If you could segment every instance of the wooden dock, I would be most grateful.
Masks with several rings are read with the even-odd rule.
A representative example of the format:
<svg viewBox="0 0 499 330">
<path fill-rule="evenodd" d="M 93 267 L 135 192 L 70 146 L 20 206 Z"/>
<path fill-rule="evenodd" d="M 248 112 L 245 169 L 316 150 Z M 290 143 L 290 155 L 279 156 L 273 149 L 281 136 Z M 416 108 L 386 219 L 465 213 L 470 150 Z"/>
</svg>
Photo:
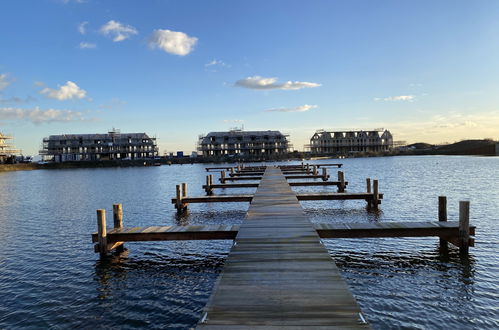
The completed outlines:
<svg viewBox="0 0 499 330">
<path fill-rule="evenodd" d="M 198 329 L 248 329 L 291 326 L 298 327 L 318 326 L 329 327 L 368 328 L 368 325 L 359 323 L 360 309 L 324 246 L 322 245 L 315 229 L 304 213 L 294 193 L 278 168 L 268 168 L 253 199 L 245 220 L 240 227 L 234 243 L 213 293 L 204 310 L 204 315 L 198 325 Z"/>
</svg>

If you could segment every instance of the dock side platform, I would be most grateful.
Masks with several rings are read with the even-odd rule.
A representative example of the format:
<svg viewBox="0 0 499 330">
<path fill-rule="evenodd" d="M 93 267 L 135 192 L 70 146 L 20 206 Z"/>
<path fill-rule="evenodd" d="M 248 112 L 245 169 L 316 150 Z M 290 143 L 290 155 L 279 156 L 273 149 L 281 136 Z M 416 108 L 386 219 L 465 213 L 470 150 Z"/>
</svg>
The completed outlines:
<svg viewBox="0 0 499 330">
<path fill-rule="evenodd" d="M 279 168 L 267 167 L 251 203 L 245 219 L 240 227 L 222 272 L 207 304 L 197 328 L 202 329 L 274 329 L 281 328 L 302 329 L 310 327 L 319 328 L 370 329 L 360 313 L 360 309 L 328 252 L 321 242 L 316 230 L 305 214 L 296 196 Z"/>
</svg>

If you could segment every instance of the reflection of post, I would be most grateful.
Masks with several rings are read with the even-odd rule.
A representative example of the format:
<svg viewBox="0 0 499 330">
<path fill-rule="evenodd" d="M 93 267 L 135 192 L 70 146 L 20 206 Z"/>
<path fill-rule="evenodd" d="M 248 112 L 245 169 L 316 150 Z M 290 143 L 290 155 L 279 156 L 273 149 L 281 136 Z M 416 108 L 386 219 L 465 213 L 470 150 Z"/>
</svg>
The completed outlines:
<svg viewBox="0 0 499 330">
<path fill-rule="evenodd" d="M 469 250 L 470 231 L 469 228 L 469 215 L 470 201 L 459 201 L 459 232 L 460 254 L 468 254 Z"/>
<path fill-rule="evenodd" d="M 98 246 L 101 256 L 105 256 L 107 253 L 107 240 L 106 219 L 106 213 L 104 209 L 98 209 L 97 212 L 98 237 Z"/>
<path fill-rule="evenodd" d="M 438 199 L 438 220 L 441 222 L 446 222 L 447 220 L 447 201 L 446 196 L 439 196 Z M 442 248 L 446 248 L 447 246 L 447 242 L 444 238 L 440 238 L 440 247 Z"/>
</svg>

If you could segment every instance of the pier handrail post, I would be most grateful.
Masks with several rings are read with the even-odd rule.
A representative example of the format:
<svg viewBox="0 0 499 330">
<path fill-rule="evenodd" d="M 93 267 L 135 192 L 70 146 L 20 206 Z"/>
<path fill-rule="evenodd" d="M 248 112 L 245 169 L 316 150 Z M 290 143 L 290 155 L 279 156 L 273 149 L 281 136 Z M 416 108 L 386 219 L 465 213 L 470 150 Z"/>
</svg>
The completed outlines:
<svg viewBox="0 0 499 330">
<path fill-rule="evenodd" d="M 322 169 L 322 179 L 323 181 L 327 181 L 328 179 L 327 169 L 328 168 L 324 167 Z"/>
<path fill-rule="evenodd" d="M 439 196 L 438 199 L 438 221 L 441 222 L 446 222 L 447 220 L 447 200 L 446 196 Z M 441 238 L 439 240 L 441 249 L 442 248 L 446 248 L 447 246 L 447 242 L 445 239 Z"/>
<path fill-rule="evenodd" d="M 345 192 L 345 185 L 344 172 L 342 171 L 338 171 L 338 182 L 339 180 L 338 188 L 338 192 Z"/>
<path fill-rule="evenodd" d="M 469 226 L 469 219 L 470 201 L 459 201 L 459 231 L 460 255 L 464 255 L 468 254 L 469 250 L 470 231 Z"/>
<path fill-rule="evenodd" d="M 120 203 L 118 204 L 113 204 L 113 219 L 114 229 L 122 229 L 123 227 L 123 213 L 122 204 Z M 122 242 L 122 244 L 116 247 L 116 252 L 123 252 L 124 250 L 124 245 Z"/>
<path fill-rule="evenodd" d="M 378 181 L 376 178 L 374 181 L 373 179 L 373 205 L 374 209 L 378 209 L 379 200 Z"/>
<path fill-rule="evenodd" d="M 97 215 L 98 237 L 98 246 L 99 252 L 101 256 L 105 256 L 107 253 L 107 239 L 106 218 L 106 213 L 105 209 L 98 209 L 97 211 Z"/>
<path fill-rule="evenodd" d="M 313 165 L 312 169 L 313 167 L 313 175 L 318 175 L 317 166 L 315 165 Z"/>
<path fill-rule="evenodd" d="M 176 205 L 175 205 L 178 211 L 180 212 L 182 208 L 182 190 L 181 185 L 176 185 Z"/>
</svg>

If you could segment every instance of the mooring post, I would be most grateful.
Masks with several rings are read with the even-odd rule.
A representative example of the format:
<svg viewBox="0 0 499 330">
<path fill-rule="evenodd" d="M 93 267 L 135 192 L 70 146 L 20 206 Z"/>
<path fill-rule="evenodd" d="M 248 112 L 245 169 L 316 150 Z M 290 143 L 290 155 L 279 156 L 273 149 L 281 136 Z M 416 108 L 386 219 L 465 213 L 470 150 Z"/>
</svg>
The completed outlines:
<svg viewBox="0 0 499 330">
<path fill-rule="evenodd" d="M 371 180 L 370 178 L 366 178 L 366 184 L 367 190 L 365 191 L 369 194 L 370 194 L 372 190 L 371 189 Z M 371 209 L 372 205 L 371 200 L 369 199 L 366 200 L 367 204 L 367 208 L 370 209 Z"/>
<path fill-rule="evenodd" d="M 302 171 L 305 167 L 304 168 L 304 163 L 302 160 L 301 165 Z"/>
<path fill-rule="evenodd" d="M 222 184 L 226 183 L 225 182 L 225 171 L 221 171 L 221 175 L 220 179 L 219 179 Z"/>
<path fill-rule="evenodd" d="M 187 196 L 187 183 L 183 183 L 181 184 L 182 190 L 181 188 L 182 192 L 182 198 L 188 197 Z"/>
<path fill-rule="evenodd" d="M 378 180 L 373 180 L 373 207 L 376 211 L 378 209 L 379 199 L 378 182 Z"/>
<path fill-rule="evenodd" d="M 344 172 L 342 171 L 338 171 L 338 182 L 339 180 L 338 188 L 338 192 L 345 192 L 345 185 Z"/>
<path fill-rule="evenodd" d="M 233 177 L 234 175 L 234 167 L 231 167 L 230 170 L 231 171 L 230 176 Z"/>
<path fill-rule="evenodd" d="M 122 205 L 121 203 L 119 204 L 113 204 L 113 217 L 114 229 L 122 229 L 123 227 L 123 214 Z M 116 252 L 123 252 L 124 250 L 124 243 L 116 247 Z"/>
<path fill-rule="evenodd" d="M 306 170 L 307 174 L 310 173 L 310 166 L 308 162 L 306 165 Z"/>
<path fill-rule="evenodd" d="M 322 169 L 322 179 L 323 181 L 327 181 L 328 179 L 327 169 L 328 168 L 324 167 Z"/>
<path fill-rule="evenodd" d="M 318 175 L 317 166 L 315 165 L 313 165 L 312 169 L 313 167 L 313 175 Z"/>
<path fill-rule="evenodd" d="M 210 189 L 210 178 L 208 174 L 206 177 L 205 191 L 207 195 L 209 195 Z"/>
<path fill-rule="evenodd" d="M 447 220 L 447 201 L 446 196 L 439 196 L 438 199 L 438 220 L 441 222 L 446 222 Z M 447 242 L 444 238 L 440 238 L 440 247 L 442 248 L 446 248 L 447 246 Z"/>
<path fill-rule="evenodd" d="M 182 190 L 181 185 L 176 185 L 176 207 L 178 212 L 181 212 L 182 208 Z"/>
<path fill-rule="evenodd" d="M 470 201 L 460 201 L 459 204 L 459 241 L 460 245 L 459 249 L 461 254 L 468 254 L 469 250 L 470 231 L 469 226 L 469 217 Z"/>
<path fill-rule="evenodd" d="M 105 209 L 98 209 L 97 211 L 97 215 L 98 237 L 98 246 L 99 252 L 101 256 L 105 256 L 107 253 L 107 240 L 106 219 L 106 213 Z"/>
</svg>

